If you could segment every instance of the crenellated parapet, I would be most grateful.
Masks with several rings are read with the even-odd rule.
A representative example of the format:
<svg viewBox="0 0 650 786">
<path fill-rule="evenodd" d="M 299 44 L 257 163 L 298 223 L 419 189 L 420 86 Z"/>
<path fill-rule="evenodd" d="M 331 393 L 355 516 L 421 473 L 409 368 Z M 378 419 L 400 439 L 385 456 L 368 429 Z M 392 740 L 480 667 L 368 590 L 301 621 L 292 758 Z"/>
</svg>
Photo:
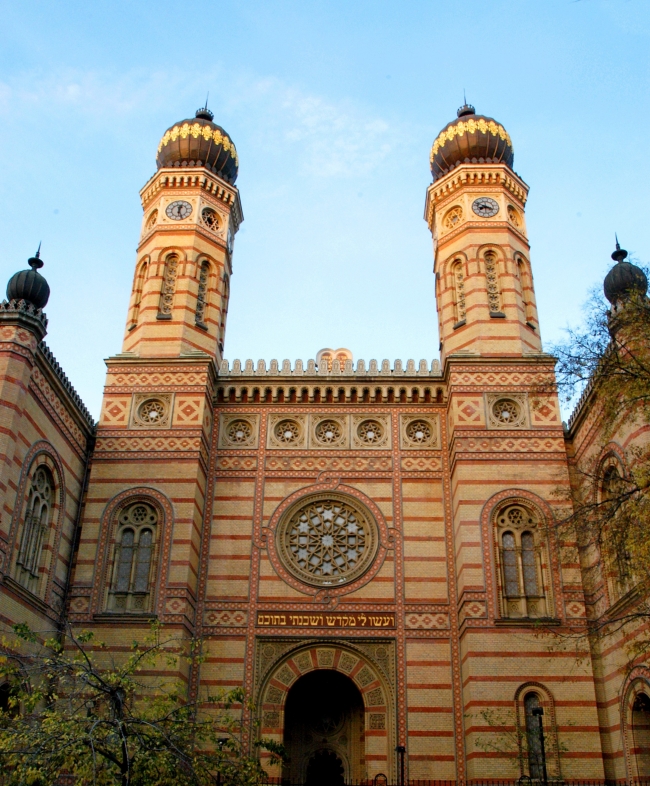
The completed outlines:
<svg viewBox="0 0 650 786">
<path fill-rule="evenodd" d="M 395 360 L 391 368 L 390 360 L 384 359 L 380 363 L 374 359 L 370 360 L 367 366 L 364 360 L 358 360 L 355 368 L 351 358 L 343 363 L 335 358 L 330 365 L 319 364 L 313 359 L 308 360 L 306 364 L 301 360 L 296 360 L 292 368 L 290 360 L 286 359 L 280 364 L 278 360 L 272 359 L 267 369 L 266 360 L 258 360 L 257 365 L 250 359 L 246 360 L 243 367 L 240 359 L 234 360 L 231 369 L 228 360 L 224 359 L 219 366 L 219 377 L 254 376 L 258 377 L 289 376 L 301 376 L 336 377 L 343 376 L 366 377 L 441 377 L 441 369 L 439 360 L 426 361 L 422 358 L 417 367 L 414 359 L 408 359 L 405 367 L 402 360 Z"/>
</svg>

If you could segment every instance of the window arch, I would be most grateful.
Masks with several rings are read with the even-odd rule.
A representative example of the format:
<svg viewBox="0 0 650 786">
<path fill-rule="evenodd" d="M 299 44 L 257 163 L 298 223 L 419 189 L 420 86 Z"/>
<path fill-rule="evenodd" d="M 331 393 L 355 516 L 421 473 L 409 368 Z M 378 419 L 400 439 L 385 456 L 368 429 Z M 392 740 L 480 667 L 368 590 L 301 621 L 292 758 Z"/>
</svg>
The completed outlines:
<svg viewBox="0 0 650 786">
<path fill-rule="evenodd" d="M 540 618 L 549 616 L 550 604 L 550 584 L 548 578 L 548 556 L 545 537 L 539 524 L 538 515 L 530 508 L 520 503 L 510 503 L 500 507 L 495 518 L 495 536 L 499 567 L 501 604 L 502 616 L 506 618 Z"/>
<path fill-rule="evenodd" d="M 532 287 L 530 279 L 528 265 L 523 257 L 517 256 L 515 259 L 515 267 L 523 312 L 526 323 L 532 326 L 532 321 L 534 317 L 531 296 L 532 298 Z"/>
<path fill-rule="evenodd" d="M 50 469 L 44 465 L 40 465 L 35 469 L 30 482 L 22 532 L 16 563 L 15 577 L 17 582 L 35 594 L 39 591 L 40 570 L 42 559 L 42 549 L 52 522 L 54 505 L 54 480 Z"/>
<path fill-rule="evenodd" d="M 149 611 L 151 606 L 153 566 L 155 559 L 159 521 L 158 511 L 152 505 L 144 501 L 139 500 L 123 506 L 117 516 L 117 528 L 114 547 L 112 574 L 109 591 L 108 607 L 110 611 L 136 613 Z"/>
<path fill-rule="evenodd" d="M 197 300 L 195 316 L 195 323 L 202 328 L 207 328 L 205 322 L 208 297 L 208 288 L 210 269 L 210 264 L 207 260 L 203 260 L 200 265 L 198 273 L 198 285 Z"/>
<path fill-rule="evenodd" d="M 466 314 L 465 291 L 463 265 L 461 259 L 457 259 L 453 263 L 451 268 L 453 285 L 454 311 L 454 316 L 455 324 L 461 323 L 466 320 Z"/>
<path fill-rule="evenodd" d="M 230 288 L 228 275 L 224 274 L 223 281 L 223 286 L 221 304 L 221 310 L 219 334 L 219 346 L 221 351 L 223 352 L 225 337 L 227 315 L 229 302 Z"/>
<path fill-rule="evenodd" d="M 131 323 L 132 328 L 137 325 L 143 289 L 147 271 L 148 263 L 148 259 L 145 259 L 140 265 L 137 271 L 134 286 L 134 292 L 133 309 Z"/>
<path fill-rule="evenodd" d="M 515 709 L 517 721 L 521 776 L 527 776 L 536 781 L 542 781 L 545 762 L 548 779 L 560 779 L 560 769 L 559 750 L 554 702 L 552 695 L 541 683 L 529 682 L 520 686 L 515 693 Z M 544 738 L 544 757 L 542 757 L 542 744 L 540 728 L 540 720 Z"/>
<path fill-rule="evenodd" d="M 498 258 L 494 250 L 489 249 L 484 253 L 483 258 L 484 259 L 488 302 L 490 315 L 502 315 L 501 302 L 501 295 L 499 283 Z"/>
<path fill-rule="evenodd" d="M 176 254 L 169 254 L 165 260 L 162 286 L 158 317 L 160 319 L 171 319 L 176 282 L 178 271 L 179 259 Z"/>
</svg>

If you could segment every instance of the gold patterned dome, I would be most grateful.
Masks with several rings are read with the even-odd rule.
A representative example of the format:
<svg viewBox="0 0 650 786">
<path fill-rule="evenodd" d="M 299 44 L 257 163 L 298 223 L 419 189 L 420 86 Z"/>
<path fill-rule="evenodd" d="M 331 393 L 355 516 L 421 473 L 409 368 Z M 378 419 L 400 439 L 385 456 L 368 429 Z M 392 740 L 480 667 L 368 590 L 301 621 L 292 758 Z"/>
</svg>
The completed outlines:
<svg viewBox="0 0 650 786">
<path fill-rule="evenodd" d="M 224 129 L 212 122 L 214 114 L 206 108 L 198 109 L 194 118 L 183 120 L 170 127 L 164 134 L 159 145 L 156 159 L 158 168 L 171 167 L 204 166 L 232 184 L 236 181 L 238 170 L 238 157 L 234 144 Z"/>
<path fill-rule="evenodd" d="M 514 154 L 511 139 L 504 127 L 492 118 L 476 114 L 473 106 L 466 104 L 457 110 L 457 119 L 449 123 L 440 133 L 433 144 L 430 157 L 431 169 L 434 182 L 460 163 L 504 163 L 512 169 Z"/>
</svg>

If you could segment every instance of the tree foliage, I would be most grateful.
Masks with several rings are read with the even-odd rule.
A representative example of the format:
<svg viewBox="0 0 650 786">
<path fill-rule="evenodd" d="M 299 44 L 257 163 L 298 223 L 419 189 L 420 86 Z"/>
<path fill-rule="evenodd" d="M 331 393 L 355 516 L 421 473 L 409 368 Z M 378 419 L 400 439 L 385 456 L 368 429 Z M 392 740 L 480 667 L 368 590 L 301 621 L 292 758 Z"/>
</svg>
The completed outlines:
<svg viewBox="0 0 650 786">
<path fill-rule="evenodd" d="M 643 292 L 633 290 L 613 308 L 595 291 L 587 305 L 585 323 L 578 329 L 567 331 L 566 341 L 552 348 L 558 359 L 556 372 L 560 394 L 568 401 L 575 401 L 579 393 L 584 412 L 591 412 L 592 449 L 579 454 L 572 466 L 572 512 L 560 525 L 566 530 L 570 529 L 583 550 L 583 568 L 587 591 L 599 596 L 599 587 L 609 586 L 610 610 L 601 602 L 589 623 L 591 632 L 606 635 L 650 616 L 650 607 L 646 601 L 650 584 L 650 476 L 650 302 Z M 650 637 L 637 638 L 631 648 L 648 650 Z M 611 610 L 612 602 L 627 597 L 628 603 L 619 603 Z"/>
<path fill-rule="evenodd" d="M 17 625 L 3 643 L 0 672 L 10 684 L 9 708 L 0 714 L 0 768 L 5 786 L 45 786 L 67 778 L 77 784 L 135 786 L 197 786 L 220 783 L 236 786 L 254 786 L 265 776 L 257 757 L 246 752 L 245 737 L 256 739 L 256 728 L 243 728 L 241 708 L 247 704 L 242 688 L 188 702 L 186 683 L 162 676 L 165 672 L 196 664 L 200 659 L 198 643 L 163 637 L 163 629 L 156 624 L 143 642 L 133 642 L 129 652 L 117 662 L 92 633 L 67 630 L 65 639 L 58 637 L 42 641 L 25 625 Z M 282 747 L 272 741 L 257 739 L 254 746 L 270 750 L 272 759 L 282 759 Z"/>
</svg>

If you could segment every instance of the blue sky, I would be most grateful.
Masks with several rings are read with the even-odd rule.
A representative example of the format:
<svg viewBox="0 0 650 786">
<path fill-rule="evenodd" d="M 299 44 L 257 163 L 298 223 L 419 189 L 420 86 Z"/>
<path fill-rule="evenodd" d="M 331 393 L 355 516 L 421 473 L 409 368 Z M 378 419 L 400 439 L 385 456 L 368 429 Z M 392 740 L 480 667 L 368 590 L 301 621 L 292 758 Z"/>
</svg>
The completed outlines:
<svg viewBox="0 0 650 786">
<path fill-rule="evenodd" d="M 95 416 L 99 413 L 105 369 L 102 359 L 120 351 L 141 218 L 138 191 L 154 171 L 158 139 L 171 123 L 192 115 L 209 89 L 214 118 L 234 139 L 240 158 L 239 186 L 246 219 L 236 239 L 226 357 L 307 360 L 323 347 L 349 346 L 357 360 L 438 357 L 430 233 L 422 218 L 431 142 L 462 102 L 463 88 L 479 112 L 495 117 L 512 134 L 516 170 L 532 188 L 526 214 L 544 343 L 560 339 L 563 326 L 578 321 L 589 287 L 601 281 L 609 266 L 614 234 L 642 261 L 650 260 L 649 144 L 650 4 L 645 0 L 468 0 L 464 2 L 357 0 L 138 2 L 0 0 L 0 280 L 6 281 L 43 240 L 44 273 L 51 285 L 48 343 Z"/>
</svg>

